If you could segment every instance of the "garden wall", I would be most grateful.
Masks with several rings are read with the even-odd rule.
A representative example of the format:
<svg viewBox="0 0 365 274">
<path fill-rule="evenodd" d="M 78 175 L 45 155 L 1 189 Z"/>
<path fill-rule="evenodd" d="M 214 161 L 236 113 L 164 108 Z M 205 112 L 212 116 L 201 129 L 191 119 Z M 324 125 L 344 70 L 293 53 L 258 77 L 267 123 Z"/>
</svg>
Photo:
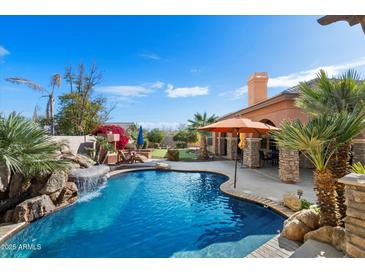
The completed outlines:
<svg viewBox="0 0 365 274">
<path fill-rule="evenodd" d="M 72 152 L 75 153 L 85 154 L 85 147 L 94 147 L 95 137 L 93 136 L 86 135 L 84 136 L 53 136 L 52 138 L 57 141 L 66 141 L 68 145 L 69 145 Z"/>
</svg>

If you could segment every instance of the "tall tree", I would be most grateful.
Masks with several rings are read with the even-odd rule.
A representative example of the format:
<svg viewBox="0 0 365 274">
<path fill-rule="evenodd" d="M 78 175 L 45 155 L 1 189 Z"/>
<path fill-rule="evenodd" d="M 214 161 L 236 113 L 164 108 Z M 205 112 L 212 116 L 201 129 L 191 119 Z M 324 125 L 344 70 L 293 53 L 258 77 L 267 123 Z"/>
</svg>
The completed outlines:
<svg viewBox="0 0 365 274">
<path fill-rule="evenodd" d="M 24 78 L 18 77 L 12 77 L 6 78 L 6 80 L 12 83 L 17 84 L 24 85 L 34 90 L 42 92 L 44 94 L 43 97 L 47 97 L 48 98 L 46 106 L 46 118 L 51 128 L 51 134 L 54 135 L 54 102 L 55 104 L 54 95 L 55 87 L 60 88 L 61 82 L 61 75 L 57 73 L 52 76 L 50 82 L 50 90 L 48 90 L 41 85 Z"/>
<path fill-rule="evenodd" d="M 208 116 L 206 112 L 202 113 L 204 114 L 198 113 L 195 114 L 193 119 L 188 120 L 189 124 L 188 126 L 189 130 L 192 130 L 197 131 L 197 129 L 201 127 L 206 126 L 215 122 L 217 122 L 216 121 L 218 117 L 215 115 Z M 207 144 L 207 137 L 208 133 L 206 132 L 199 132 L 200 136 L 200 145 L 199 158 L 202 159 L 207 159 L 208 157 Z"/>
<path fill-rule="evenodd" d="M 65 81 L 68 83 L 69 88 L 69 92 L 65 93 L 59 97 L 60 106 L 59 107 L 59 111 L 56 117 L 58 124 L 58 129 L 62 134 L 75 135 L 81 135 L 89 133 L 102 123 L 106 121 L 109 117 L 110 112 L 113 108 L 107 108 L 106 103 L 106 99 L 102 97 L 93 97 L 92 92 L 94 87 L 102 81 L 102 75 L 98 70 L 95 64 L 91 64 L 90 70 L 86 72 L 84 64 L 80 64 L 75 74 L 72 67 L 67 67 L 64 76 Z"/>
<path fill-rule="evenodd" d="M 322 115 L 310 119 L 310 120 L 305 126 L 298 120 L 291 122 L 284 122 L 281 127 L 281 130 L 272 133 L 279 146 L 301 151 L 313 164 L 315 168 L 314 175 L 314 187 L 321 213 L 321 225 L 337 226 L 338 214 L 336 210 L 336 195 L 335 182 L 329 166 L 330 159 L 339 147 L 350 140 L 353 135 L 359 134 L 365 125 L 365 114 L 358 115 L 357 113 L 348 114 L 344 112 L 337 115 L 331 116 Z"/>
<path fill-rule="evenodd" d="M 332 116 L 340 112 L 353 113 L 363 113 L 365 110 L 365 83 L 361 79 L 358 73 L 353 70 L 349 70 L 343 74 L 337 79 L 330 79 L 322 69 L 317 75 L 316 81 L 316 85 L 311 86 L 306 83 L 300 83 L 301 93 L 297 100 L 296 104 L 312 117 L 316 117 L 321 115 Z M 329 169 L 336 182 L 337 202 L 337 209 L 339 213 L 337 221 L 339 225 L 343 225 L 343 220 L 346 215 L 345 194 L 344 196 L 345 189 L 343 183 L 337 183 L 338 179 L 346 175 L 349 171 L 349 162 L 351 147 L 351 140 L 357 135 L 353 135 L 347 142 L 337 147 L 329 161 Z"/>
</svg>

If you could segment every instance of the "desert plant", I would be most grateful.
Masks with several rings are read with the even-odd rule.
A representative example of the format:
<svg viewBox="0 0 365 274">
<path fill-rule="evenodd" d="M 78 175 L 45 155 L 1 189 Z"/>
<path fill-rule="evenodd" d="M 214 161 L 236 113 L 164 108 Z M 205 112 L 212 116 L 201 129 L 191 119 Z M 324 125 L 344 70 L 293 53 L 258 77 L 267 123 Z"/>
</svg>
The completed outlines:
<svg viewBox="0 0 365 274">
<path fill-rule="evenodd" d="M 351 172 L 352 171 L 354 173 L 361 174 L 365 174 L 365 167 L 362 163 L 358 162 L 356 164 L 355 162 L 352 166 Z"/>
<path fill-rule="evenodd" d="M 107 155 L 110 152 L 116 152 L 116 151 L 112 143 L 109 143 L 105 137 L 97 136 L 96 139 L 96 146 L 95 157 L 95 161 L 99 163 L 104 163 Z"/>
<path fill-rule="evenodd" d="M 301 92 L 296 102 L 297 106 L 301 108 L 311 116 L 327 115 L 330 116 L 335 115 L 340 112 L 355 113 L 362 113 L 365 109 L 365 83 L 360 78 L 359 74 L 353 70 L 349 70 L 342 75 L 337 79 L 330 79 L 323 69 L 317 75 L 314 86 L 307 83 L 300 83 Z M 348 141 L 336 147 L 335 151 L 329 161 L 329 168 L 336 182 L 337 206 L 339 213 L 339 217 L 338 224 L 343 225 L 343 219 L 346 215 L 346 209 L 344 191 L 344 185 L 336 181 L 346 175 L 349 170 L 349 158 L 351 147 L 350 140 L 358 134 L 355 132 L 356 135 L 351 136 Z"/>
<path fill-rule="evenodd" d="M 195 114 L 193 119 L 188 120 L 189 124 L 189 130 L 196 131 L 198 128 L 206 126 L 215 122 L 219 118 L 215 115 L 208 116 L 206 112 L 202 113 L 204 114 L 197 113 Z M 207 147 L 207 138 L 208 132 L 203 132 L 199 131 L 200 137 L 200 145 L 199 158 L 201 159 L 205 159 L 209 158 Z"/>
<path fill-rule="evenodd" d="M 46 134 L 46 132 L 35 123 L 13 112 L 6 118 L 0 118 L 0 162 L 14 173 L 20 173 L 27 178 L 31 178 L 34 176 L 48 174 L 58 170 L 63 170 L 67 168 L 67 162 L 57 159 L 56 154 L 60 148 L 60 144 L 52 140 L 52 138 Z"/>
<path fill-rule="evenodd" d="M 12 82 L 11 83 L 24 85 L 34 90 L 39 91 L 46 95 L 42 96 L 48 98 L 46 108 L 46 118 L 50 123 L 51 129 L 51 133 L 53 136 L 54 132 L 54 93 L 55 87 L 60 87 L 61 83 L 61 75 L 59 74 L 55 74 L 51 77 L 50 84 L 51 89 L 49 90 L 38 84 L 27 79 L 19 77 L 10 77 L 5 79 L 10 82 Z"/>
<path fill-rule="evenodd" d="M 330 159 L 338 147 L 347 142 L 355 134 L 359 134 L 363 128 L 365 123 L 365 115 L 342 113 L 335 116 L 320 116 L 313 118 L 305 125 L 298 120 L 291 122 L 283 122 L 281 130 L 271 133 L 279 146 L 285 147 L 301 151 L 313 164 L 315 167 L 314 175 L 315 189 L 321 213 L 321 224 L 333 226 L 337 225 L 336 202 L 336 198 L 335 185 L 331 171 L 328 166 Z"/>
</svg>

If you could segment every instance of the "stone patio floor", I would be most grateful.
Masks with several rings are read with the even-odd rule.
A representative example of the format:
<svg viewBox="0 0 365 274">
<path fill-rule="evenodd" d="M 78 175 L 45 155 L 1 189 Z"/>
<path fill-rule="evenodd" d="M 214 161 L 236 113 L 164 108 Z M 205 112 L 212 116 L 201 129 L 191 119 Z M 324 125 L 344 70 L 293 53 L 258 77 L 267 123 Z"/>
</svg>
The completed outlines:
<svg viewBox="0 0 365 274">
<path fill-rule="evenodd" d="M 296 193 L 298 189 L 302 189 L 304 191 L 303 198 L 311 202 L 315 202 L 316 200 L 313 188 L 313 182 L 312 177 L 313 171 L 309 169 L 300 169 L 300 181 L 295 184 L 288 184 L 281 181 L 278 176 L 278 166 L 274 167 L 270 166 L 262 168 L 252 169 L 240 166 L 239 163 L 237 171 L 237 185 L 236 190 L 243 192 L 247 194 L 252 194 L 278 202 L 282 201 L 283 194 L 287 192 Z M 163 161 L 169 164 L 173 169 L 207 171 L 212 171 L 225 174 L 233 179 L 234 177 L 234 161 L 224 160 L 220 161 L 192 162 L 183 162 Z"/>
</svg>

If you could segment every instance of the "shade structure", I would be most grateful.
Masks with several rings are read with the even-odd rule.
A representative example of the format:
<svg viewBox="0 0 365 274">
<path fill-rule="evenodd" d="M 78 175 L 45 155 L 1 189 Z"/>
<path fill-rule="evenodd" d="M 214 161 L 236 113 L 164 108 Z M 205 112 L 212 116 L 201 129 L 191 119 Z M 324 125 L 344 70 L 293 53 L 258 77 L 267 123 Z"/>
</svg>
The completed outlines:
<svg viewBox="0 0 365 274">
<path fill-rule="evenodd" d="M 235 134 L 238 142 L 238 135 L 241 133 L 252 133 L 265 134 L 272 130 L 279 130 L 279 128 L 260 122 L 253 121 L 249 119 L 245 118 L 229 118 L 231 119 L 222 120 L 204 127 L 199 128 L 199 130 L 212 132 L 231 133 Z M 237 145 L 236 148 L 235 170 L 234 177 L 234 188 L 236 188 L 237 170 Z"/>
<path fill-rule="evenodd" d="M 224 132 L 237 133 L 255 133 L 264 134 L 271 130 L 279 130 L 279 129 L 270 125 L 260 122 L 253 121 L 249 119 L 245 118 L 231 118 L 229 119 L 223 120 L 209 125 L 204 127 L 199 128 L 199 130 L 214 132 L 219 132 L 226 133 Z"/>
<path fill-rule="evenodd" d="M 143 133 L 142 126 L 140 126 L 139 131 L 139 132 L 137 140 L 137 145 L 143 145 L 144 143 L 144 138 Z"/>
<path fill-rule="evenodd" d="M 364 34 L 365 32 L 365 15 L 328 15 L 322 17 L 317 20 L 321 25 L 327 25 L 331 24 L 335 22 L 342 21 L 347 21 L 350 26 L 353 26 L 357 24 L 361 24 Z"/>
</svg>

